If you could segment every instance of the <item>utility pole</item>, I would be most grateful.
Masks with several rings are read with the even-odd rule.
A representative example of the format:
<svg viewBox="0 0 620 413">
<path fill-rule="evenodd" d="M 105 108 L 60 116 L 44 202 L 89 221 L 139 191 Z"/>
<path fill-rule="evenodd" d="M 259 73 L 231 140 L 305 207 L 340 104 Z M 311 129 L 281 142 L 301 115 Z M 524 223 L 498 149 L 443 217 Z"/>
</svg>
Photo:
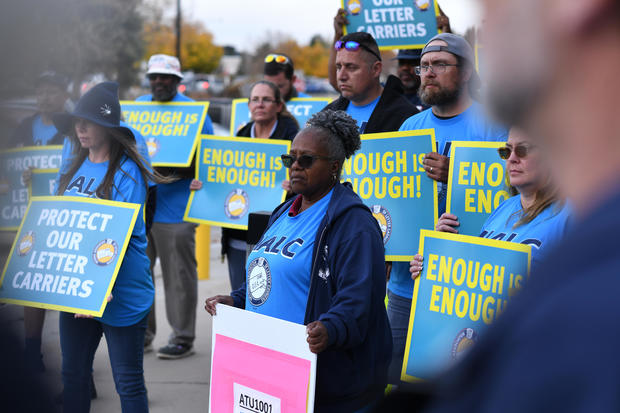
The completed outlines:
<svg viewBox="0 0 620 413">
<path fill-rule="evenodd" d="M 177 0 L 176 3 L 177 9 L 175 29 L 176 33 L 176 55 L 180 62 L 181 60 L 181 0 Z"/>
</svg>

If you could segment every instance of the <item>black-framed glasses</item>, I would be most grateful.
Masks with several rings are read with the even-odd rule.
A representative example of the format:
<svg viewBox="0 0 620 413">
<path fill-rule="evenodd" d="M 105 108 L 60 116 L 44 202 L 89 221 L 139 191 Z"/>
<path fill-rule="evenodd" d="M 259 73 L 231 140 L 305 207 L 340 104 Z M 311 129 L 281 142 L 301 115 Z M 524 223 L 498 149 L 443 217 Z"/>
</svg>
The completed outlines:
<svg viewBox="0 0 620 413">
<path fill-rule="evenodd" d="M 498 148 L 498 151 L 500 158 L 505 160 L 509 159 L 513 151 L 518 158 L 525 158 L 530 152 L 534 146 L 518 145 L 513 148 L 507 146 Z"/>
<path fill-rule="evenodd" d="M 265 58 L 264 63 L 269 63 L 274 61 L 277 63 L 282 64 L 286 64 L 290 63 L 290 59 L 286 56 L 279 54 L 268 54 Z"/>
<path fill-rule="evenodd" d="M 415 73 L 419 76 L 422 74 L 426 74 L 429 70 L 435 74 L 442 74 L 446 72 L 447 68 L 452 66 L 457 67 L 461 66 L 458 64 L 451 64 L 439 63 L 432 65 L 421 65 L 415 67 Z"/>
<path fill-rule="evenodd" d="M 345 42 L 338 40 L 334 45 L 335 50 L 339 50 L 343 48 L 349 51 L 357 51 L 360 47 L 365 50 L 372 54 L 380 61 L 382 60 L 379 54 L 374 51 L 365 45 L 355 41 L 347 41 Z"/>
<path fill-rule="evenodd" d="M 320 159 L 327 160 L 331 160 L 333 158 L 316 155 L 305 154 L 298 156 L 299 157 L 289 154 L 282 154 L 281 157 L 283 164 L 286 168 L 291 168 L 296 161 L 300 167 L 304 169 L 308 169 L 311 168 L 315 160 Z"/>
</svg>

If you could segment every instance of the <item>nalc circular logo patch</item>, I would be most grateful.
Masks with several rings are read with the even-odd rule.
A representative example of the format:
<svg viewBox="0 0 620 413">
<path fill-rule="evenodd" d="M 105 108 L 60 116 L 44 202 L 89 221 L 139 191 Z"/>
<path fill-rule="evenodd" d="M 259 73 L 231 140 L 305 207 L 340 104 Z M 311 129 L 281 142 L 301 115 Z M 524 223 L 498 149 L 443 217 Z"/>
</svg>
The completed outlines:
<svg viewBox="0 0 620 413">
<path fill-rule="evenodd" d="M 372 215 L 377 221 L 379 225 L 382 232 L 384 246 L 390 238 L 392 230 L 392 219 L 387 209 L 380 205 L 373 205 L 371 208 Z"/>
<path fill-rule="evenodd" d="M 24 256 L 28 254 L 32 249 L 34 245 L 35 235 L 33 231 L 28 231 L 20 240 L 18 245 L 17 254 L 20 256 Z"/>
<path fill-rule="evenodd" d="M 97 244 L 94 249 L 92 255 L 93 260 L 97 265 L 104 266 L 109 264 L 114 261 L 114 260 L 118 254 L 118 245 L 114 240 L 110 239 L 104 239 Z"/>
<path fill-rule="evenodd" d="M 247 273 L 248 275 L 248 296 L 252 305 L 259 306 L 265 303 L 269 296 L 271 290 L 272 278 L 270 268 L 267 260 L 263 257 L 259 257 L 250 262 Z"/>
<path fill-rule="evenodd" d="M 249 206 L 249 198 L 246 192 L 242 189 L 235 189 L 226 196 L 225 202 L 225 213 L 228 218 L 234 219 L 238 219 L 243 217 L 248 212 Z"/>
<path fill-rule="evenodd" d="M 451 351 L 451 356 L 453 360 L 457 360 L 461 358 L 465 353 L 468 350 L 475 345 L 478 337 L 477 333 L 471 328 L 463 328 L 457 335 L 453 343 Z"/>
<path fill-rule="evenodd" d="M 153 137 L 150 137 L 146 139 L 146 143 L 149 156 L 152 157 L 156 155 L 159 152 L 160 148 L 160 144 L 159 140 Z"/>
</svg>

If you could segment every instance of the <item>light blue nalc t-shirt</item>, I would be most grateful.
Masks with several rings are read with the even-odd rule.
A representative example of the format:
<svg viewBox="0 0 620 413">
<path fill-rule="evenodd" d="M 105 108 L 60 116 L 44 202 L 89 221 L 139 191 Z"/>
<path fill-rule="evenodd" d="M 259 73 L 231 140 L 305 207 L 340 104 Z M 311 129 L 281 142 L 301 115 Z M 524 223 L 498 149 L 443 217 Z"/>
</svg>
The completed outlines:
<svg viewBox="0 0 620 413">
<path fill-rule="evenodd" d="M 359 133 L 363 134 L 368 121 L 372 114 L 381 96 L 379 96 L 373 101 L 366 105 L 360 106 L 353 104 L 353 102 L 349 102 L 346 112 L 348 114 L 354 119 L 356 120 L 359 128 Z"/>
<path fill-rule="evenodd" d="M 492 123 L 486 117 L 480 104 L 475 102 L 466 110 L 457 116 L 445 119 L 438 117 L 429 108 L 407 119 L 398 130 L 402 131 L 434 128 L 438 153 L 449 157 L 451 142 L 455 140 L 462 141 L 506 141 L 508 137 L 508 129 Z M 409 263 L 394 262 L 392 268 L 390 279 L 388 283 L 388 289 L 399 296 L 408 298 L 412 297 L 414 284 L 409 271 Z M 438 199 L 439 215 L 445 212 L 447 185 L 439 183 Z"/>
<path fill-rule="evenodd" d="M 153 221 L 159 223 L 182 223 L 185 210 L 190 194 L 189 186 L 192 179 L 180 179 L 170 184 L 157 184 L 157 196 L 155 212 Z M 201 133 L 213 135 L 213 126 L 210 117 L 206 114 Z M 194 100 L 177 92 L 170 102 L 193 102 Z M 152 94 L 147 94 L 137 98 L 136 101 L 152 101 Z"/>
<path fill-rule="evenodd" d="M 114 175 L 114 185 L 110 199 L 116 201 L 140 204 L 141 207 L 132 232 L 130 240 L 112 291 L 113 299 L 108 303 L 100 321 L 113 326 L 127 326 L 135 324 L 145 317 L 150 310 L 154 296 L 154 288 L 150 272 L 150 262 L 145 252 L 147 244 L 143 212 L 146 195 L 146 188 L 138 167 L 133 161 L 126 157 L 121 162 L 121 167 Z M 63 195 L 72 196 L 96 197 L 96 190 L 103 181 L 110 162 L 94 163 L 86 158 L 71 180 Z"/>
<path fill-rule="evenodd" d="M 481 230 L 480 237 L 530 245 L 532 252 L 532 269 L 539 265 L 549 247 L 562 238 L 568 228 L 571 211 L 570 204 L 561 205 L 555 203 L 549 206 L 530 222 L 513 228 L 514 224 L 521 218 L 522 208 L 520 194 L 510 198 L 501 203 L 491 214 L 487 219 Z"/>
<path fill-rule="evenodd" d="M 326 213 L 333 190 L 320 200 L 307 209 L 293 217 L 286 211 L 271 225 L 252 251 L 246 262 L 246 300 L 245 309 L 254 312 L 300 324 L 304 323 L 305 312 L 307 303 L 311 277 L 312 256 L 317 230 Z"/>
<path fill-rule="evenodd" d="M 33 122 L 32 127 L 33 140 L 36 146 L 43 146 L 47 145 L 50 140 L 57 134 L 57 130 L 54 124 L 49 125 L 45 125 L 42 120 L 40 116 L 37 116 Z"/>
</svg>

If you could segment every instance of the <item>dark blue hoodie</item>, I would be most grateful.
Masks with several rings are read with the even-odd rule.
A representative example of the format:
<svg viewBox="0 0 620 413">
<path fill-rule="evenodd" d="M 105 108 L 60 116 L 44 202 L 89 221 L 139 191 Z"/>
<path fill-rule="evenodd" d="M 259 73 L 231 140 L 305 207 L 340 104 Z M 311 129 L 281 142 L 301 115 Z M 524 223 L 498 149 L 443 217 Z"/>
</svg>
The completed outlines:
<svg viewBox="0 0 620 413">
<path fill-rule="evenodd" d="M 386 280 L 385 273 L 384 250 L 380 228 L 369 210 L 348 185 L 336 184 L 326 214 L 317 231 L 313 254 L 310 287 L 305 315 L 304 325 L 317 320 L 322 321 L 328 331 L 329 341 L 327 349 L 318 355 L 315 406 L 315 412 L 350 412 L 361 408 L 380 396 L 387 382 L 387 368 L 391 358 L 392 340 L 384 302 Z M 246 288 L 245 282 L 241 288 L 231 293 L 236 307 L 245 308 Z M 294 197 L 280 206 L 272 213 L 268 227 L 281 215 L 290 209 Z"/>
</svg>

